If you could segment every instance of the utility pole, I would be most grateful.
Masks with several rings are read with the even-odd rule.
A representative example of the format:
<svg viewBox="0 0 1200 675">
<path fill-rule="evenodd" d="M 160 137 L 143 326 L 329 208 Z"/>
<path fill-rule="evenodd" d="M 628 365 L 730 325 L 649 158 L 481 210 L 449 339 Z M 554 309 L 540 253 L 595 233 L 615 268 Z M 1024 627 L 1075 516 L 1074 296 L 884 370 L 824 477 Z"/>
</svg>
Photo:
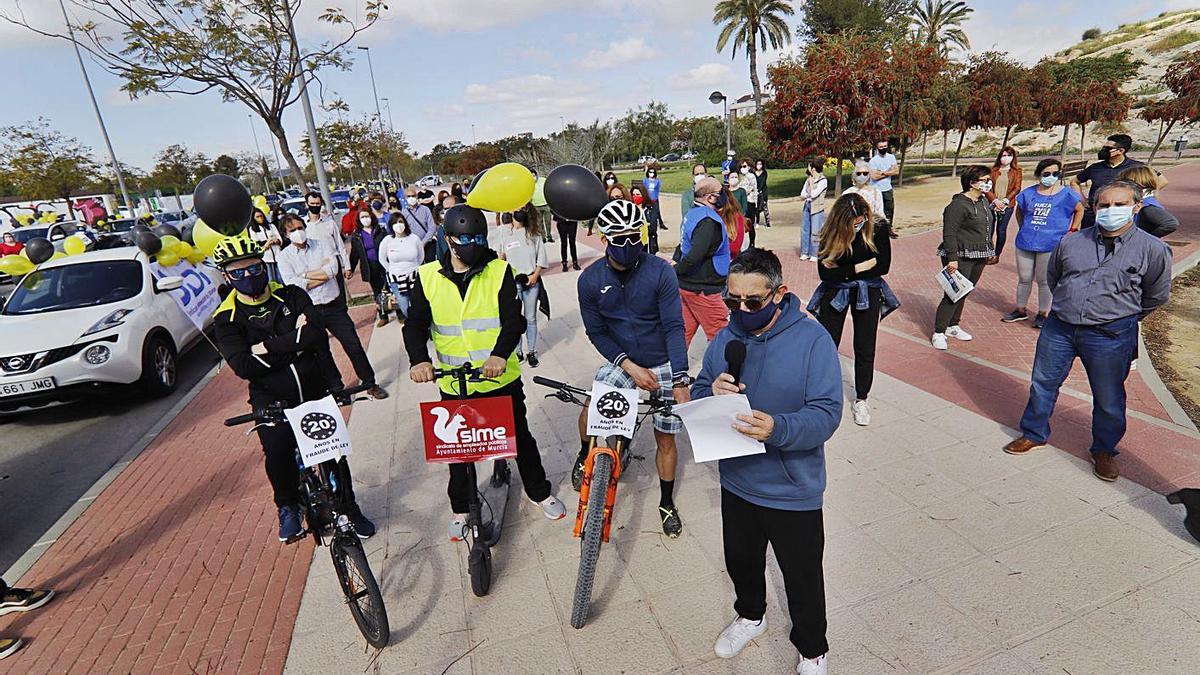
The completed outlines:
<svg viewBox="0 0 1200 675">
<path fill-rule="evenodd" d="M 254 118 L 253 114 L 247 114 L 249 119 L 257 154 L 260 162 L 260 166 L 266 166 L 267 163 L 265 158 L 261 152 L 261 150 L 254 125 Z M 268 192 L 272 192 L 270 183 L 266 174 L 264 174 L 264 189 Z"/>
<path fill-rule="evenodd" d="M 319 144 L 310 100 L 308 94 L 306 79 L 300 54 L 291 11 L 290 4 L 285 2 L 284 9 L 288 17 L 288 28 L 292 44 L 293 57 L 296 61 L 298 72 L 292 76 L 299 76 L 300 96 L 310 142 L 310 148 L 320 191 L 331 216 L 333 212 L 333 204 L 322 155 Z M 303 176 L 296 177 L 303 189 L 307 187 Z"/>
<path fill-rule="evenodd" d="M 124 180 L 122 172 L 110 139 L 81 55 L 80 50 L 74 36 L 72 27 L 63 0 L 59 0 L 60 7 L 67 27 L 69 36 L 75 51 L 85 85 L 87 90 L 108 152 L 110 157 L 117 182 L 123 199 L 131 217 L 135 215 L 134 205 L 130 199 Z M 71 214 L 70 205 L 68 199 L 68 213 Z"/>
<path fill-rule="evenodd" d="M 380 100 L 377 91 L 373 70 L 370 48 L 366 46 L 359 46 L 356 48 L 367 53 L 369 71 L 373 94 L 377 112 L 377 118 L 379 125 L 381 138 L 384 134 L 383 120 L 380 106 Z M 381 185 L 385 183 L 382 167 L 378 167 Z M 382 163 L 382 157 L 380 159 Z"/>
</svg>

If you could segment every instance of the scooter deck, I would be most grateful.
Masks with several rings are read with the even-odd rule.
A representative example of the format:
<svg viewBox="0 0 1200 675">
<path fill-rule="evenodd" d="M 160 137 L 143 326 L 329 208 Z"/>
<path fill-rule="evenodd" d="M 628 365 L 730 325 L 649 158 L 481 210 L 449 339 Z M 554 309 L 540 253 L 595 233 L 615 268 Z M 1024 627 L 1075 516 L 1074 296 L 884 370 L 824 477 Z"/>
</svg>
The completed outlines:
<svg viewBox="0 0 1200 675">
<path fill-rule="evenodd" d="M 490 547 L 496 545 L 500 539 L 512 481 L 512 466 L 505 460 L 501 459 L 494 462 L 492 471 L 485 475 L 479 486 L 479 492 L 485 504 L 485 513 L 490 505 L 491 521 L 485 524 L 487 535 L 483 538 L 485 543 Z"/>
</svg>

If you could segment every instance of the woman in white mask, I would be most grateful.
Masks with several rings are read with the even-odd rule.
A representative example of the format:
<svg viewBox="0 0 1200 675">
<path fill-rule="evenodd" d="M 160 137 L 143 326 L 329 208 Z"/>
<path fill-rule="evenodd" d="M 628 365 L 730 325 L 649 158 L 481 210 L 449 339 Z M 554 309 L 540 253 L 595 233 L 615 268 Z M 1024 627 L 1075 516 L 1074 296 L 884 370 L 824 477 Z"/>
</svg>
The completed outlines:
<svg viewBox="0 0 1200 675">
<path fill-rule="evenodd" d="M 871 210 L 872 217 L 878 220 L 884 218 L 884 205 L 882 193 L 870 184 L 871 167 L 865 160 L 858 160 L 851 175 L 853 186 L 843 191 L 843 194 L 859 194 L 866 200 Z"/>
<path fill-rule="evenodd" d="M 380 245 L 388 233 L 370 209 L 359 210 L 356 219 L 356 228 L 350 236 L 351 243 L 350 272 L 361 265 L 362 279 L 370 284 L 377 307 L 377 327 L 382 327 L 388 323 L 386 304 L 384 294 L 387 278 L 380 260 Z"/>
<path fill-rule="evenodd" d="M 402 216 L 394 215 L 391 222 L 392 234 L 385 237 L 379 246 L 379 258 L 386 272 L 388 285 L 396 304 L 397 319 L 403 321 L 406 317 L 411 303 L 410 299 L 416 273 L 424 258 L 424 246 L 420 238 L 410 231 L 406 220 Z"/>
</svg>

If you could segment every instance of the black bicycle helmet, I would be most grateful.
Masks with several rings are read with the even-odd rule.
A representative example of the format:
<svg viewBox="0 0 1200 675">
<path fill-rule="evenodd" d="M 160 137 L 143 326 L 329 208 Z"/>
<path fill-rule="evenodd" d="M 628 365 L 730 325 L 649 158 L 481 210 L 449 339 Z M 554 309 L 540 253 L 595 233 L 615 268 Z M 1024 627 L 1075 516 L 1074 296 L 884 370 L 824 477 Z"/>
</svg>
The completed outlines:
<svg viewBox="0 0 1200 675">
<path fill-rule="evenodd" d="M 214 263 L 219 267 L 223 267 L 230 263 L 240 260 L 259 258 L 263 255 L 261 247 L 258 243 L 238 235 L 226 237 L 220 240 L 214 248 L 212 256 Z"/>
<path fill-rule="evenodd" d="M 487 234 L 487 221 L 482 211 L 465 204 L 461 204 L 451 207 L 445 214 L 443 220 L 443 227 L 446 235 L 472 235 Z"/>
</svg>

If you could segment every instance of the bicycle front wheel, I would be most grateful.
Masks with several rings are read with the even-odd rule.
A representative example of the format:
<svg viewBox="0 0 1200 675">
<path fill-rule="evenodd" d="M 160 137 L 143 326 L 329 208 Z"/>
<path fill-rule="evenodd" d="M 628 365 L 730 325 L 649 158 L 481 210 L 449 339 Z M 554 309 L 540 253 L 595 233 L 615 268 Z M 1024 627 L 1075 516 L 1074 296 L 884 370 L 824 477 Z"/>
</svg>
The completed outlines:
<svg viewBox="0 0 1200 675">
<path fill-rule="evenodd" d="M 607 494 L 612 468 L 612 457 L 606 453 L 597 454 L 593 462 L 593 470 L 586 514 L 582 532 L 581 554 L 572 611 L 571 625 L 578 630 L 585 625 L 589 611 L 594 579 L 603 536 L 604 516 Z"/>
<path fill-rule="evenodd" d="M 381 648 L 388 644 L 390 633 L 388 618 L 378 584 L 370 568 L 360 541 L 353 535 L 338 534 L 330 543 L 330 552 L 337 575 L 352 615 L 361 633 L 371 646 Z"/>
</svg>

